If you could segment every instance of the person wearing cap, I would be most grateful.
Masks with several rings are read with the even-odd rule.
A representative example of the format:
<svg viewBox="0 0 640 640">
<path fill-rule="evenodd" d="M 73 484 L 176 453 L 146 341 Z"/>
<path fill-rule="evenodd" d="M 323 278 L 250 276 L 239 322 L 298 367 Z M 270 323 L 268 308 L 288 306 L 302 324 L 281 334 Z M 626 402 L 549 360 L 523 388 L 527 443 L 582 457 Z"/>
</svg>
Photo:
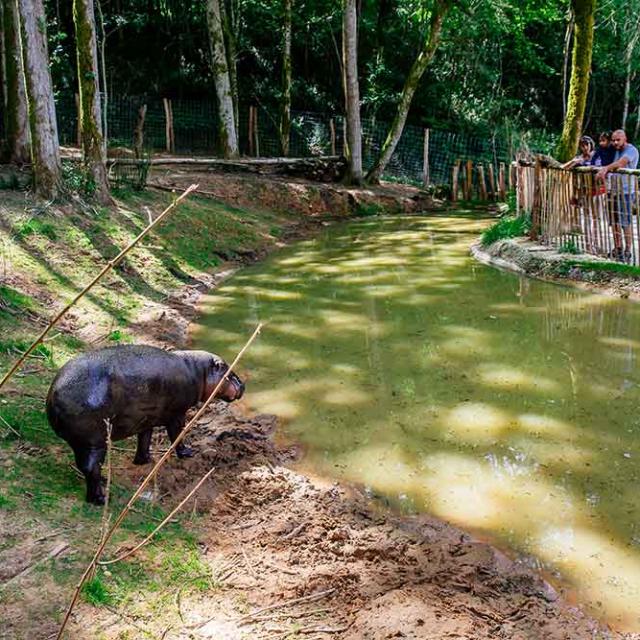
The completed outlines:
<svg viewBox="0 0 640 640">
<path fill-rule="evenodd" d="M 577 166 L 585 166 L 590 164 L 595 148 L 595 142 L 590 136 L 584 135 L 579 139 L 579 153 L 572 159 L 562 165 L 562 168 L 567 169 L 571 169 Z"/>
</svg>

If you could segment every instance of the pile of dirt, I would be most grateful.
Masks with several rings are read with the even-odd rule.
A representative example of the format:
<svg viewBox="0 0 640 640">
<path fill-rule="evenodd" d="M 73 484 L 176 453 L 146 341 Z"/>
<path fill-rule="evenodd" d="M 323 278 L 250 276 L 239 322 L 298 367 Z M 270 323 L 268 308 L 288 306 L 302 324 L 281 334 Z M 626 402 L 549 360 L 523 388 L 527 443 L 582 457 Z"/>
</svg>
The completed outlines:
<svg viewBox="0 0 640 640">
<path fill-rule="evenodd" d="M 286 467 L 299 454 L 294 447 L 280 448 L 273 441 L 276 417 L 264 415 L 246 418 L 236 408 L 218 403 L 202 419 L 189 439 L 197 454 L 191 460 L 168 462 L 158 478 L 158 492 L 167 496 L 167 508 L 212 466 L 217 469 L 196 500 L 205 520 L 201 542 L 204 560 L 214 568 L 221 588 L 180 598 L 180 627 L 164 628 L 151 618 L 137 621 L 170 639 L 185 638 L 239 639 L 304 637 L 352 640 L 392 638 L 543 639 L 632 638 L 605 630 L 578 609 L 567 604 L 543 578 L 484 543 L 439 520 L 426 515 L 408 518 L 381 512 L 358 490 L 314 480 Z M 142 470 L 132 467 L 131 481 L 138 482 Z M 86 620 L 91 615 L 85 606 L 79 618 Z"/>
<path fill-rule="evenodd" d="M 210 170 L 195 175 L 192 168 L 154 168 L 149 185 L 169 189 L 185 189 L 196 181 L 199 185 L 199 192 L 237 207 L 262 208 L 266 210 L 295 212 L 307 216 L 322 216 L 343 217 L 349 215 L 370 215 L 378 213 L 422 213 L 435 210 L 444 206 L 425 191 L 409 185 L 385 183 L 381 186 L 363 187 L 349 187 L 334 183 L 330 184 L 287 177 L 223 173 Z"/>
</svg>

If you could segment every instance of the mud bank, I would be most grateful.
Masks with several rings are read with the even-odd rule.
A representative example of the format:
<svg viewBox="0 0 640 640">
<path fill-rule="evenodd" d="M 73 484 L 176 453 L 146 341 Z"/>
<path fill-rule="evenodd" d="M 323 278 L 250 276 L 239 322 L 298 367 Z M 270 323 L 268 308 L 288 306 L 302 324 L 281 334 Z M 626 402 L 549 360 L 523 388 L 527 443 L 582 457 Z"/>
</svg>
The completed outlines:
<svg viewBox="0 0 640 640">
<path fill-rule="evenodd" d="M 572 255 L 559 253 L 553 249 L 523 238 L 498 241 L 486 247 L 477 242 L 471 248 L 472 254 L 479 262 L 544 280 L 572 285 L 606 295 L 640 300 L 640 270 L 617 263 L 612 263 L 595 256 L 584 254 Z"/>
<path fill-rule="evenodd" d="M 278 426 L 275 416 L 242 417 L 235 409 L 219 404 L 204 417 L 190 439 L 198 455 L 189 461 L 172 460 L 160 473 L 157 491 L 163 495 L 177 495 L 212 466 L 217 470 L 196 499 L 203 518 L 199 539 L 203 562 L 214 570 L 217 587 L 206 592 L 179 594 L 162 616 L 136 609 L 135 624 L 148 630 L 155 637 L 230 640 L 249 638 L 329 637 L 349 640 L 393 638 L 436 639 L 578 639 L 638 637 L 608 632 L 563 600 L 543 579 L 490 546 L 441 521 L 427 516 L 405 518 L 381 512 L 356 488 L 327 483 L 295 473 L 286 465 L 299 454 L 295 447 L 277 447 L 272 437 Z M 100 637 L 120 637 L 131 625 L 131 614 L 124 610 L 110 612 L 83 605 L 75 615 L 74 630 L 91 628 Z M 127 475 L 134 484 L 141 478 L 140 470 L 131 466 Z"/>
</svg>

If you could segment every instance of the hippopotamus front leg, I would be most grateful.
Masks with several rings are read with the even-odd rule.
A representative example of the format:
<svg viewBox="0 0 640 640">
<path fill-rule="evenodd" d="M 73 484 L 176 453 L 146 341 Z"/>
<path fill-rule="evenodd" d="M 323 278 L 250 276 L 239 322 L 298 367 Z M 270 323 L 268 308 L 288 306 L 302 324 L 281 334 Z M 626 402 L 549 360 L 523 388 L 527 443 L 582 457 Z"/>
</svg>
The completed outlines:
<svg viewBox="0 0 640 640">
<path fill-rule="evenodd" d="M 185 425 L 185 416 L 180 416 L 169 421 L 167 425 L 167 433 L 172 443 L 174 442 L 182 431 Z M 178 458 L 185 458 L 192 457 L 194 454 L 192 448 L 184 444 L 184 440 L 177 445 L 176 450 L 176 454 Z"/>
<path fill-rule="evenodd" d="M 105 494 L 102 485 L 101 470 L 101 465 L 104 461 L 106 453 L 106 448 L 90 448 L 88 449 L 74 448 L 75 459 L 77 467 L 85 475 L 87 490 L 86 501 L 93 504 L 102 505 L 105 503 Z"/>
<path fill-rule="evenodd" d="M 150 451 L 150 446 L 153 429 L 151 428 L 138 434 L 138 439 L 136 453 L 133 462 L 137 465 L 142 465 L 150 463 L 152 459 Z"/>
</svg>

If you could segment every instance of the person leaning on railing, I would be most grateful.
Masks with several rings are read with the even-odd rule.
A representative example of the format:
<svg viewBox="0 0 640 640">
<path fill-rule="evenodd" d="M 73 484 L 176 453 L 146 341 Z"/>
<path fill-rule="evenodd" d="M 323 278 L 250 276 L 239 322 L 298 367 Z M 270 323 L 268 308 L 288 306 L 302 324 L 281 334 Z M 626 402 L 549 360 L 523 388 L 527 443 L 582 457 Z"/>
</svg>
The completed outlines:
<svg viewBox="0 0 640 640">
<path fill-rule="evenodd" d="M 632 203 L 636 190 L 636 176 L 620 174 L 614 176 L 610 176 L 608 181 L 612 199 L 614 249 L 610 255 L 613 259 L 630 262 L 632 257 Z M 621 169 L 637 169 L 639 154 L 637 148 L 628 142 L 626 133 L 620 129 L 613 132 L 612 137 L 612 144 L 616 151 L 613 162 L 601 168 L 596 174 L 596 181 L 604 183 L 609 173 Z"/>
</svg>

